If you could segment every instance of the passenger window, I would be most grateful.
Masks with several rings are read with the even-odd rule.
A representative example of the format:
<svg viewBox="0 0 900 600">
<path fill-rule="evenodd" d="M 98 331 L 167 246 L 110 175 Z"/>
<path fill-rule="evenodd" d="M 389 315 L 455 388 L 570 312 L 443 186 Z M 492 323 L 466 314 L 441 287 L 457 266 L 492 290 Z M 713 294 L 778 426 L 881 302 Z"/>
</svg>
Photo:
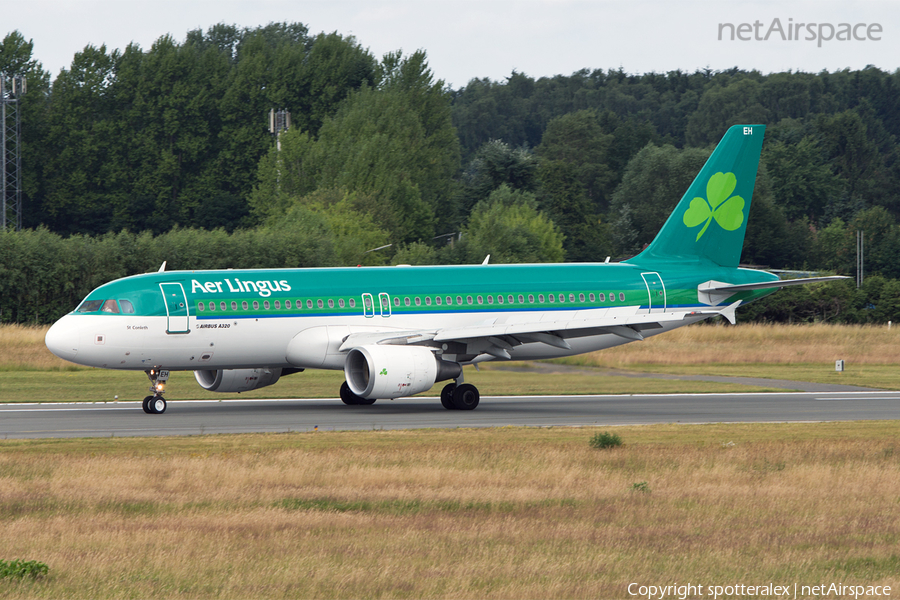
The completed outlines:
<svg viewBox="0 0 900 600">
<path fill-rule="evenodd" d="M 421 304 L 421 298 L 416 296 L 415 301 L 416 306 L 420 306 Z"/>
<path fill-rule="evenodd" d="M 333 299 L 329 299 L 328 302 L 328 307 L 330 308 L 334 308 L 334 301 Z"/>
<path fill-rule="evenodd" d="M 615 302 L 615 293 L 613 292 L 609 294 L 609 298 L 610 302 Z"/>
<path fill-rule="evenodd" d="M 451 296 L 447 296 L 446 299 L 446 304 L 448 305 L 452 305 L 453 303 L 452 298 Z"/>
<path fill-rule="evenodd" d="M 254 310 L 259 310 L 259 302 L 254 300 L 252 304 Z"/>
<path fill-rule="evenodd" d="M 564 303 L 565 301 L 565 295 L 563 294 L 559 294 L 558 298 L 560 303 Z"/>
<path fill-rule="evenodd" d="M 599 296 L 599 301 L 601 302 L 605 302 L 606 298 L 605 294 L 604 293 L 600 293 Z"/>
<path fill-rule="evenodd" d="M 554 303 L 555 301 L 555 295 L 553 294 L 549 294 L 548 297 L 548 299 L 550 303 Z"/>
<path fill-rule="evenodd" d="M 456 302 L 458 305 L 462 305 L 463 303 L 461 295 L 456 297 Z"/>
<path fill-rule="evenodd" d="M 573 302 L 575 301 L 575 297 L 573 293 L 572 295 L 570 292 L 569 297 L 569 302 Z"/>
<path fill-rule="evenodd" d="M 425 299 L 425 304 L 428 306 L 430 306 L 432 302 L 430 296 L 426 296 Z"/>
<path fill-rule="evenodd" d="M 411 301 L 409 297 L 405 297 L 404 300 L 404 302 L 405 306 L 409 306 L 411 305 Z"/>
<path fill-rule="evenodd" d="M 436 296 L 435 299 L 435 303 L 440 306 L 442 304 L 442 300 L 440 296 Z"/>
<path fill-rule="evenodd" d="M 320 309 L 324 308 L 324 303 L 322 299 L 318 299 L 317 302 L 317 307 Z"/>
<path fill-rule="evenodd" d="M 209 303 L 209 307 L 210 311 L 215 311 L 216 309 L 216 304 L 213 300 Z"/>
<path fill-rule="evenodd" d="M 529 294 L 528 297 L 528 302 L 530 303 L 534 303 L 534 296 L 533 294 Z"/>
<path fill-rule="evenodd" d="M 539 293 L 538 298 L 539 303 L 544 303 L 545 299 L 544 295 Z"/>
<path fill-rule="evenodd" d="M 625 301 L 625 294 L 622 292 L 620 292 L 619 295 L 619 300 L 623 302 Z"/>
<path fill-rule="evenodd" d="M 270 308 L 270 303 L 267 299 L 263 304 L 265 310 L 269 310 Z"/>
<path fill-rule="evenodd" d="M 312 309 L 313 307 L 313 303 L 311 299 L 309 299 L 306 301 L 306 305 L 308 309 Z"/>
<path fill-rule="evenodd" d="M 115 300 L 109 299 L 104 302 L 101 311 L 113 314 L 119 314 L 119 309 L 118 305 Z"/>
<path fill-rule="evenodd" d="M 472 303 L 473 305 L 473 300 L 472 296 L 468 295 L 466 299 L 467 299 L 467 304 L 471 305 Z"/>
<path fill-rule="evenodd" d="M 504 302 L 504 297 L 498 293 L 497 300 L 499 304 L 503 304 Z"/>
<path fill-rule="evenodd" d="M 123 313 L 130 314 L 134 314 L 135 312 L 133 304 L 128 300 L 123 299 L 119 301 Z"/>
<path fill-rule="evenodd" d="M 507 296 L 509 297 L 507 298 L 509 303 L 512 304 L 514 303 L 514 296 L 511 294 Z"/>
<path fill-rule="evenodd" d="M 400 306 L 400 298 L 397 296 L 395 296 L 393 300 L 395 308 Z"/>
<path fill-rule="evenodd" d="M 590 302 L 594 302 L 595 300 L 595 295 L 594 293 L 590 293 L 589 296 L 589 300 Z"/>
<path fill-rule="evenodd" d="M 275 309 L 280 309 L 281 307 L 280 301 L 276 300 L 275 302 L 274 300 L 274 305 Z"/>
<path fill-rule="evenodd" d="M 585 302 L 585 297 L 584 293 L 580 293 L 579 296 L 579 302 Z"/>
<path fill-rule="evenodd" d="M 292 304 L 291 300 L 286 300 L 285 303 L 285 307 L 286 309 L 290 309 L 292 308 Z"/>
<path fill-rule="evenodd" d="M 234 301 L 232 301 L 231 304 L 231 309 L 233 310 L 237 310 L 237 303 Z"/>
<path fill-rule="evenodd" d="M 248 311 L 248 302 L 246 301 L 242 301 L 242 309 L 246 311 L 247 309 Z"/>
<path fill-rule="evenodd" d="M 220 304 L 220 309 L 224 312 L 227 308 L 226 302 L 222 301 Z"/>
<path fill-rule="evenodd" d="M 521 304 L 525 303 L 524 302 L 524 296 L 521 294 L 519 294 L 518 297 L 518 302 Z"/>
<path fill-rule="evenodd" d="M 489 295 L 487 298 L 487 301 L 489 305 L 493 304 L 493 296 Z"/>
<path fill-rule="evenodd" d="M 355 300 L 354 298 L 350 298 L 349 301 L 349 306 L 352 308 L 356 307 L 355 306 Z"/>
<path fill-rule="evenodd" d="M 340 308 L 344 308 L 345 307 L 345 303 L 344 299 L 340 298 L 338 303 Z"/>
<path fill-rule="evenodd" d="M 476 299 L 478 304 L 483 304 L 483 297 L 480 295 L 478 295 Z"/>
<path fill-rule="evenodd" d="M 199 311 L 203 312 L 204 310 L 205 312 L 205 303 L 201 302 L 198 305 Z"/>
</svg>

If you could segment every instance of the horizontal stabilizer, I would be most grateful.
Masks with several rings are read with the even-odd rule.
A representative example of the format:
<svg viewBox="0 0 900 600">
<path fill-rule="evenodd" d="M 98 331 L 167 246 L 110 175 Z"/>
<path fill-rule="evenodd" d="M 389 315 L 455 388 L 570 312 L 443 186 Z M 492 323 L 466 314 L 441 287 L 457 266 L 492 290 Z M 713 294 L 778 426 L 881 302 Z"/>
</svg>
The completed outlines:
<svg viewBox="0 0 900 600">
<path fill-rule="evenodd" d="M 715 281 L 708 281 L 698 286 L 698 296 L 700 301 L 706 304 L 713 305 L 718 304 L 737 293 L 745 291 L 779 288 L 796 285 L 803 285 L 811 283 L 849 279 L 845 276 L 826 276 L 821 277 L 793 279 L 734 285 Z"/>
</svg>

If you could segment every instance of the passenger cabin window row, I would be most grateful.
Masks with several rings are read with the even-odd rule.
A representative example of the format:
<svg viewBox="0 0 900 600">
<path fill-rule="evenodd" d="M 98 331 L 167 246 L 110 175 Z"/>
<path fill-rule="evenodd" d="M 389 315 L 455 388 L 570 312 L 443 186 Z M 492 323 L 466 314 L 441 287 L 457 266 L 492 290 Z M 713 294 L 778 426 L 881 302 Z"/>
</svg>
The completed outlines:
<svg viewBox="0 0 900 600">
<path fill-rule="evenodd" d="M 526 294 L 495 295 L 435 296 L 393 296 L 393 303 L 395 307 L 427 306 L 480 305 L 489 304 L 507 305 L 526 304 Z M 355 298 L 324 299 L 288 300 L 263 300 L 262 305 L 263 310 L 292 310 L 314 309 L 324 309 L 327 303 L 328 308 L 356 308 Z M 607 293 L 587 293 L 570 294 L 527 294 L 527 303 L 572 304 L 590 302 L 607 302 Z M 229 307 L 233 311 L 238 311 L 238 302 L 199 301 L 197 306 L 200 312 L 226 311 Z M 102 305 L 105 312 L 119 312 L 114 300 L 106 301 L 91 301 L 83 303 L 77 312 L 91 312 L 99 310 Z M 609 292 L 608 298 L 611 303 L 625 301 L 625 292 Z M 126 300 L 121 300 L 123 312 L 134 312 L 133 306 Z M 241 310 L 246 311 L 250 309 L 249 301 L 241 301 Z M 251 302 L 253 310 L 260 310 L 260 302 L 256 300 Z M 365 297 L 366 309 L 372 309 L 371 299 Z M 113 310 L 107 310 L 105 305 L 111 302 Z"/>
</svg>

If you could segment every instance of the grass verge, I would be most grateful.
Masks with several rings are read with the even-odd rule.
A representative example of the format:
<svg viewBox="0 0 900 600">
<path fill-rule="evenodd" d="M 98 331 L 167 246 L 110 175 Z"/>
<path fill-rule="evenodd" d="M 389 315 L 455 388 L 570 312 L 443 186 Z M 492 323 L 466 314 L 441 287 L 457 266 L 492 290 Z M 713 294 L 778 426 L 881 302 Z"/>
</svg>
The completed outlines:
<svg viewBox="0 0 900 600">
<path fill-rule="evenodd" d="M 627 597 L 628 583 L 691 582 L 704 585 L 777 583 L 900 585 L 900 441 L 896 422 L 805 424 L 671 425 L 614 428 L 624 445 L 599 452 L 588 445 L 596 429 L 502 429 L 230 435 L 171 438 L 63 440 L 13 440 L 0 442 L 0 535 L 4 555 L 36 559 L 50 568 L 42 580 L 0 580 L 0 597 L 119 597 L 266 598 L 302 597 L 591 598 Z"/>
</svg>

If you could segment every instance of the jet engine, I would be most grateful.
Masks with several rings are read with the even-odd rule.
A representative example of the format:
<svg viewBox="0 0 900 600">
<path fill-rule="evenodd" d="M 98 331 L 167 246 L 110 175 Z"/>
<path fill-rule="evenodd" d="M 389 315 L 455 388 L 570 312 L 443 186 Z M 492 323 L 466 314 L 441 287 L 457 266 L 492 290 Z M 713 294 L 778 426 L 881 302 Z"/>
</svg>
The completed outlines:
<svg viewBox="0 0 900 600">
<path fill-rule="evenodd" d="M 196 381 L 200 386 L 209 391 L 226 393 L 243 392 L 265 387 L 276 383 L 282 375 L 282 368 L 259 368 L 257 369 L 238 369 L 200 370 L 194 371 Z"/>
<path fill-rule="evenodd" d="M 344 369 L 346 381 L 351 391 L 358 396 L 368 399 L 390 399 L 408 396 L 430 389 L 436 382 L 459 377 L 463 368 L 457 363 L 442 360 L 427 348 L 421 347 L 382 345 L 370 345 L 351 349 L 346 358 Z"/>
</svg>

